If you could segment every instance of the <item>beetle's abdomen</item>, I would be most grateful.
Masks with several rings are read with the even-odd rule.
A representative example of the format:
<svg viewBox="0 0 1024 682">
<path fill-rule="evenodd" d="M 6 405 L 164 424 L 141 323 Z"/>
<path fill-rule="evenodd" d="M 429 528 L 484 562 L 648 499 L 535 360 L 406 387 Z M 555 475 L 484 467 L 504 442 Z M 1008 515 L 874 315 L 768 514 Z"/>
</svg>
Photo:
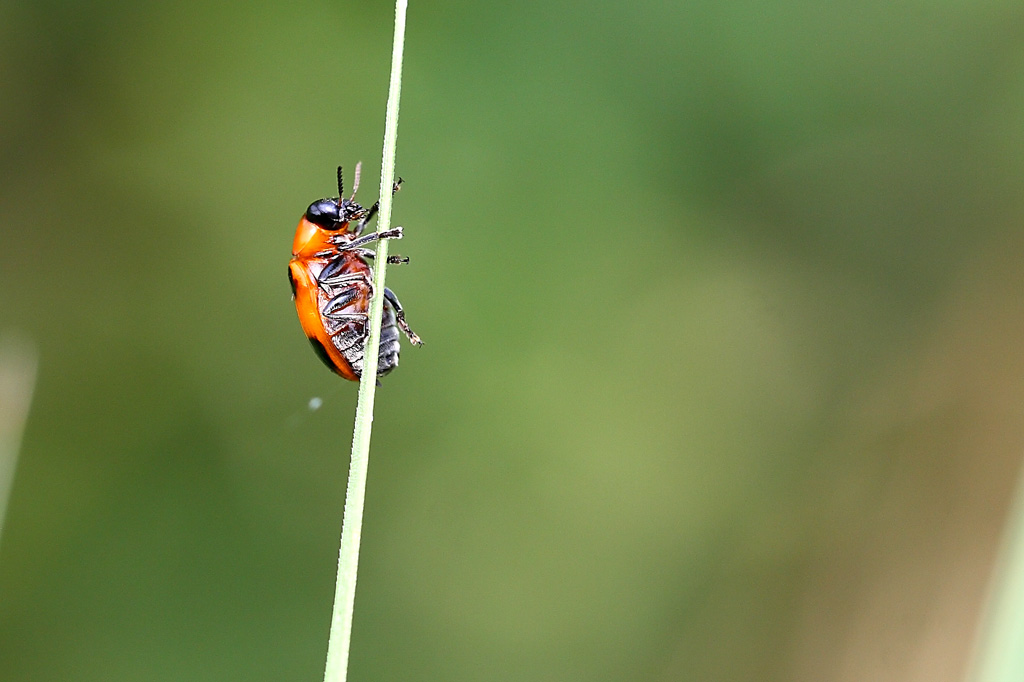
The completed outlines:
<svg viewBox="0 0 1024 682">
<path fill-rule="evenodd" d="M 386 300 L 384 304 L 379 351 L 377 376 L 383 376 L 398 366 L 400 349 L 399 334 L 394 311 Z"/>
<path fill-rule="evenodd" d="M 380 339 L 377 375 L 384 376 L 398 366 L 400 349 L 399 335 L 394 312 L 389 304 L 385 301 L 384 305 Z M 348 362 L 357 376 L 361 377 L 364 365 L 364 350 L 366 335 L 366 328 L 364 324 L 360 323 L 351 325 L 352 331 L 347 330 L 333 337 L 333 341 Z"/>
</svg>

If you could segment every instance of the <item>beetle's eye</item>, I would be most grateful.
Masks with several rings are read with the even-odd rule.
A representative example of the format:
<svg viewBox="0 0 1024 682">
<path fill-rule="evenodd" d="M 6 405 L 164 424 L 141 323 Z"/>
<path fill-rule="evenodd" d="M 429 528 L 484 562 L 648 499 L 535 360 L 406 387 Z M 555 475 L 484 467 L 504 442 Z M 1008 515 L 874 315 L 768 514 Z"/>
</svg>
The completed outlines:
<svg viewBox="0 0 1024 682">
<path fill-rule="evenodd" d="M 340 223 L 345 223 L 344 219 L 340 214 L 340 208 L 337 199 L 326 198 L 315 202 L 308 207 L 305 216 L 307 220 L 325 229 L 332 230 L 337 229 Z"/>
</svg>

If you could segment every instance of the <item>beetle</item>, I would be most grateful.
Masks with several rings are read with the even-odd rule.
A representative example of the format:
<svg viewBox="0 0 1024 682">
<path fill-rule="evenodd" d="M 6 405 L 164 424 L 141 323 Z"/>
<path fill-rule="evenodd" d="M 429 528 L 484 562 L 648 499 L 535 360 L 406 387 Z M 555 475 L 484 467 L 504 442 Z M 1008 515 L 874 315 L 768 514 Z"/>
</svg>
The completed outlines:
<svg viewBox="0 0 1024 682">
<path fill-rule="evenodd" d="M 362 247 L 378 239 L 402 239 L 402 227 L 361 235 L 363 230 L 379 210 L 379 200 L 367 210 L 354 200 L 362 164 L 357 164 L 352 196 L 345 198 L 342 168 L 338 167 L 338 197 L 321 199 L 310 204 L 298 224 L 294 238 L 288 276 L 300 324 L 318 357 L 335 373 L 348 380 L 359 381 L 363 370 L 365 345 L 367 340 L 369 304 L 374 294 L 373 270 L 368 260 L 374 257 L 374 251 Z M 405 321 L 404 311 L 393 291 L 385 287 L 377 372 L 378 377 L 386 375 L 398 365 L 400 348 L 398 329 L 403 331 L 413 345 L 420 346 L 422 342 Z M 409 259 L 401 256 L 388 256 L 388 263 L 407 263 Z M 403 182 L 400 177 L 393 187 L 392 193 L 397 192 Z"/>
</svg>

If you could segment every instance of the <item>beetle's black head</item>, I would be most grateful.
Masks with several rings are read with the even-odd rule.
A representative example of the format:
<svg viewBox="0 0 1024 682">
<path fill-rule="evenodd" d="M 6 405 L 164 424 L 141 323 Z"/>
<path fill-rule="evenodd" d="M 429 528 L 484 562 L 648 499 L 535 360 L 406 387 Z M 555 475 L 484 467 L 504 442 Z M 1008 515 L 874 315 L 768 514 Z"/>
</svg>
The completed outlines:
<svg viewBox="0 0 1024 682">
<path fill-rule="evenodd" d="M 358 188 L 362 163 L 358 163 L 355 172 L 355 181 L 352 195 L 349 199 L 344 198 L 344 187 L 342 167 L 337 168 L 337 178 L 339 197 L 322 199 L 310 205 L 305 214 L 306 219 L 324 229 L 333 231 L 345 229 L 350 221 L 360 219 L 366 216 L 367 210 L 353 200 Z"/>
<path fill-rule="evenodd" d="M 313 203 L 309 206 L 305 214 L 306 219 L 326 230 L 343 230 L 350 221 L 359 219 L 365 216 L 366 210 L 361 205 L 350 199 L 324 198 Z"/>
</svg>

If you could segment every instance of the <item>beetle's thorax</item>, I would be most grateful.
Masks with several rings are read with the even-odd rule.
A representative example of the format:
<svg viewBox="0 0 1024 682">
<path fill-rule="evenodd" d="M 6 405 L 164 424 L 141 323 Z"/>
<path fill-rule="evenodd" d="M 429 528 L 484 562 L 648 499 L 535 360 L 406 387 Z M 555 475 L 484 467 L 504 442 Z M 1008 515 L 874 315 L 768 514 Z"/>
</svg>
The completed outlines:
<svg viewBox="0 0 1024 682">
<path fill-rule="evenodd" d="M 298 224 L 294 237 L 292 253 L 293 257 L 308 258 L 313 257 L 317 254 L 333 248 L 339 238 L 351 237 L 347 230 L 348 226 L 346 223 L 344 229 L 336 230 L 326 230 L 303 217 Z"/>
</svg>

